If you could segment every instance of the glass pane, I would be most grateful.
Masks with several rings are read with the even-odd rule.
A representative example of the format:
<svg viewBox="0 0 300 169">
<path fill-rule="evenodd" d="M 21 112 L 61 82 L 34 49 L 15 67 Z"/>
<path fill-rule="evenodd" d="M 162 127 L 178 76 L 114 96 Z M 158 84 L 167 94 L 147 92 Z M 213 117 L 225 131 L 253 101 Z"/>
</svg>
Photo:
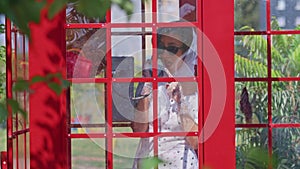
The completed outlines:
<svg viewBox="0 0 300 169">
<path fill-rule="evenodd" d="M 268 148 L 267 150 L 268 144 L 268 129 L 266 128 L 255 128 L 247 129 L 237 128 L 236 130 L 236 134 L 235 138 L 236 142 L 235 148 L 236 146 L 236 168 L 240 169 L 251 168 L 268 168 Z"/>
<path fill-rule="evenodd" d="M 274 73 L 273 76 L 278 77 L 299 77 L 300 75 L 300 35 L 273 35 L 272 38 L 272 69 Z"/>
<path fill-rule="evenodd" d="M 137 147 L 138 149 L 139 139 L 137 138 L 114 138 L 113 141 L 113 147 L 114 153 L 113 151 L 114 156 L 113 159 L 114 159 L 114 163 L 113 165 L 115 169 L 121 169 L 119 168 L 126 169 L 131 169 L 133 165 L 136 153 Z"/>
<path fill-rule="evenodd" d="M 268 122 L 267 111 L 268 104 L 267 87 L 267 83 L 263 82 L 236 82 L 235 85 L 235 102 L 236 118 L 236 122 L 237 124 L 241 124 L 248 123 L 246 124 L 266 123 Z"/>
<path fill-rule="evenodd" d="M 292 81 L 290 82 L 273 82 L 272 87 L 272 118 L 274 123 L 300 123 L 300 110 L 298 107 L 300 104 L 300 94 L 299 81 Z"/>
<path fill-rule="evenodd" d="M 144 83 L 139 83 L 135 93 L 135 96 L 133 100 L 134 102 L 134 118 L 132 127 L 134 132 L 153 132 L 153 108 L 152 83 L 148 82 Z"/>
<path fill-rule="evenodd" d="M 66 10 L 66 22 L 69 23 L 94 23 L 105 22 L 105 18 L 101 19 L 95 18 L 91 18 L 87 17 L 84 15 L 78 12 L 75 7 L 77 3 L 78 2 L 73 2 L 75 3 L 68 3 Z"/>
<path fill-rule="evenodd" d="M 132 99 L 134 96 L 134 84 L 132 83 L 113 83 L 112 91 L 113 103 L 112 114 L 113 112 L 113 121 L 125 122 L 129 122 L 134 120 L 134 110 L 135 110 L 134 106 L 134 102 Z M 125 72 L 129 72 L 127 71 L 122 71 Z"/>
<path fill-rule="evenodd" d="M 93 138 L 95 139 L 73 139 L 71 142 L 71 151 L 72 169 L 76 169 L 89 168 L 94 169 L 99 168 L 104 169 L 106 165 L 105 146 L 105 140 L 103 139 L 97 139 Z"/>
<path fill-rule="evenodd" d="M 26 148 L 26 153 L 25 151 L 26 155 L 26 164 L 27 168 L 30 168 L 30 135 L 28 131 L 26 134 L 26 144 L 25 142 L 26 146 L 25 144 Z"/>
<path fill-rule="evenodd" d="M 198 55 L 197 54 L 197 34 L 196 30 L 192 27 L 162 27 L 157 29 L 157 33 L 158 31 L 157 37 L 158 67 L 158 69 L 165 71 L 165 75 L 164 73 L 158 70 L 158 76 L 164 76 L 185 77 L 193 77 L 195 73 L 195 66 L 197 62 Z"/>
<path fill-rule="evenodd" d="M 273 134 L 273 138 L 272 142 L 273 146 L 272 155 L 273 153 L 273 158 L 275 158 L 278 163 L 279 164 L 275 167 L 278 168 L 300 168 L 300 164 L 299 160 L 300 154 L 300 129 L 298 128 L 277 128 L 272 130 Z"/>
<path fill-rule="evenodd" d="M 2 122 L 1 124 L 0 122 L 0 140 L 1 144 L 0 145 L 0 151 L 7 151 L 7 146 L 6 148 L 7 144 L 6 146 L 7 138 L 6 136 L 7 132 L 6 123 Z"/>
<path fill-rule="evenodd" d="M 133 23 L 150 22 L 152 21 L 151 6 L 151 1 L 144 1 L 136 0 L 132 0 L 133 6 L 133 13 L 129 16 L 127 15 L 125 11 L 121 9 L 118 5 L 114 4 L 112 5 L 111 9 L 112 23 Z"/>
<path fill-rule="evenodd" d="M 106 61 L 105 57 L 106 53 L 106 29 L 66 29 L 66 41 L 67 51 L 66 55 L 67 67 L 67 77 L 69 78 L 74 77 L 85 78 L 98 76 L 102 77 L 104 76 Z"/>
<path fill-rule="evenodd" d="M 29 97 L 29 91 L 27 92 L 20 92 L 16 93 L 16 97 L 17 97 L 16 99 L 18 102 L 21 109 L 27 113 L 25 114 L 24 114 L 20 112 L 18 114 L 18 129 L 21 130 L 27 128 L 29 128 L 29 99 L 28 101 Z"/>
<path fill-rule="evenodd" d="M 163 161 L 159 166 L 158 168 L 162 167 L 169 168 L 181 168 L 182 166 L 186 166 L 186 168 L 197 168 L 199 167 L 197 154 L 195 150 L 192 147 L 186 140 L 190 140 L 191 137 L 181 137 L 175 136 L 173 137 L 164 137 L 158 138 L 158 158 L 162 160 Z M 193 141 L 197 142 L 197 137 L 195 137 Z"/>
<path fill-rule="evenodd" d="M 115 35 L 117 36 L 112 36 L 112 51 L 113 61 L 115 61 L 113 68 L 119 69 L 123 65 L 130 69 L 132 69 L 127 72 L 128 73 L 127 77 L 132 77 L 137 76 L 141 77 L 140 74 L 142 67 L 143 60 L 145 60 L 147 52 L 145 52 L 152 49 L 146 49 L 145 43 L 146 43 L 147 38 L 144 37 L 146 36 L 138 35 Z M 127 64 L 129 65 L 125 65 L 125 63 Z M 130 44 L 132 45 L 127 45 Z"/>
<path fill-rule="evenodd" d="M 159 127 L 159 131 L 164 132 L 180 132 L 199 131 L 197 126 L 198 122 L 198 94 L 183 95 L 184 90 L 180 87 L 187 89 L 188 88 L 197 92 L 197 83 L 189 82 L 182 82 L 180 83 L 174 82 L 170 83 L 159 83 L 158 92 L 158 105 Z"/>
<path fill-rule="evenodd" d="M 105 88 L 104 84 L 72 84 L 71 89 L 71 123 L 74 124 L 95 124 L 104 123 L 105 121 Z"/>
<path fill-rule="evenodd" d="M 197 12 L 196 5 L 197 1 L 195 0 L 157 0 L 157 8 L 158 14 L 157 12 L 158 22 L 168 22 L 177 21 L 179 20 L 192 22 L 196 21 Z"/>
<path fill-rule="evenodd" d="M 266 36 L 255 35 L 255 36 L 251 35 L 248 35 L 244 36 L 235 36 L 235 77 L 240 77 L 238 78 L 247 77 L 267 77 L 267 41 Z"/>
<path fill-rule="evenodd" d="M 25 53 L 25 45 L 23 39 L 23 35 L 22 35 L 19 33 L 17 33 L 17 46 L 16 50 L 17 54 L 17 58 L 16 65 L 13 66 L 16 66 L 17 71 L 17 75 L 18 79 L 21 78 L 19 79 L 24 79 L 26 74 L 25 74 L 27 70 L 26 70 Z"/>
<path fill-rule="evenodd" d="M 273 20 L 272 21 L 272 29 L 275 30 L 281 29 L 288 30 L 292 30 L 299 29 L 298 27 L 300 23 L 300 1 L 298 0 L 272 0 L 271 3 L 271 15 Z"/>
<path fill-rule="evenodd" d="M 16 160 L 18 156 L 17 145 L 18 143 L 16 138 L 14 138 L 13 141 L 13 153 L 12 151 L 13 155 L 13 159 L 16 159 L 11 161 L 13 161 L 13 166 L 17 166 L 18 160 Z"/>
<path fill-rule="evenodd" d="M 235 25 L 234 27 L 236 31 L 240 31 L 252 29 L 258 31 L 262 30 L 266 30 L 266 1 L 264 0 L 250 0 L 252 1 L 246 0 L 235 0 L 234 3 L 234 12 L 235 12 L 234 16 L 235 20 Z"/>
<path fill-rule="evenodd" d="M 25 38 L 25 60 L 23 64 L 26 66 L 24 66 L 25 68 L 25 74 L 24 78 L 27 79 L 29 79 L 29 41 L 27 35 Z"/>
<path fill-rule="evenodd" d="M 16 42 L 17 42 L 16 40 L 17 36 L 16 38 L 16 33 L 12 33 L 11 36 L 11 44 L 12 52 L 11 50 L 12 54 L 11 52 L 12 58 L 12 79 L 13 81 L 17 80 L 17 71 L 15 67 L 17 65 L 16 52 L 16 45 L 17 47 Z"/>
<path fill-rule="evenodd" d="M 24 139 L 25 139 L 24 134 L 19 135 L 17 136 L 18 138 L 18 159 L 17 159 L 19 164 L 19 168 L 25 168 L 25 147 L 26 143 Z"/>
</svg>

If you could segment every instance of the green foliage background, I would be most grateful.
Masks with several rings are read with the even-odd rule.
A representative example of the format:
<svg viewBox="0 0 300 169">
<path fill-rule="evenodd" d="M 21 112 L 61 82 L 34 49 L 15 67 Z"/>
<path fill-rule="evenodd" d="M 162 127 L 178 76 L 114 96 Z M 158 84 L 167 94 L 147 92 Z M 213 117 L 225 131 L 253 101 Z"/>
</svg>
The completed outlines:
<svg viewBox="0 0 300 169">
<path fill-rule="evenodd" d="M 268 163 L 269 159 L 261 157 L 269 154 L 261 152 L 268 152 L 268 128 L 253 128 L 251 129 L 237 129 L 236 134 L 236 148 L 237 168 L 243 169 L 254 168 L 267 169 L 269 165 L 279 169 L 286 168 L 293 169 L 300 168 L 299 158 L 300 158 L 300 128 L 276 128 L 272 130 L 272 164 Z M 245 35 L 237 39 L 246 52 L 235 53 L 235 65 L 236 77 L 251 77 L 255 78 L 262 77 L 268 77 L 267 72 L 268 67 L 267 58 L 267 38 L 261 35 Z M 276 35 L 272 36 L 271 52 L 272 62 L 271 77 L 300 77 L 300 34 L 294 35 Z M 300 123 L 300 88 L 299 81 L 293 81 L 281 82 L 274 81 L 272 84 L 272 94 L 269 96 L 272 97 L 272 123 Z M 269 122 L 267 108 L 268 104 L 268 82 L 236 82 L 235 87 L 237 96 L 236 103 L 236 123 L 245 123 L 245 119 L 244 115 L 239 108 L 239 95 L 245 86 L 249 92 L 251 107 L 252 105 L 254 123 L 261 123 L 265 124 Z M 271 24 L 273 30 L 281 30 L 275 18 Z M 254 29 L 246 26 L 240 30 L 254 31 Z M 300 30 L 300 27 L 296 27 L 295 30 Z M 250 153 L 254 150 L 258 153 Z"/>
</svg>

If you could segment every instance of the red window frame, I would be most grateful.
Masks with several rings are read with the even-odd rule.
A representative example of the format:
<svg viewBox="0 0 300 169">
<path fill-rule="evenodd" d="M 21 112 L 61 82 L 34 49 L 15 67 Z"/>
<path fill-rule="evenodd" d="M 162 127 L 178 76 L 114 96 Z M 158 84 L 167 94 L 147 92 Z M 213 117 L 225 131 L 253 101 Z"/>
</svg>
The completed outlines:
<svg viewBox="0 0 300 169">
<path fill-rule="evenodd" d="M 13 91 L 12 87 L 17 80 L 18 79 L 28 80 L 28 41 L 25 35 L 20 32 L 10 21 L 7 17 L 5 21 L 6 47 L 6 93 L 7 99 L 13 99 L 19 102 L 19 106 L 23 107 L 23 110 L 28 111 L 29 102 L 28 97 L 28 92 L 24 91 L 24 92 Z M 7 157 L 1 157 L 7 161 L 1 163 L 1 167 L 6 167 L 7 169 L 16 168 L 28 168 L 29 166 L 28 151 L 29 153 L 29 143 L 28 139 L 29 133 L 28 114 L 25 118 L 20 112 L 16 113 L 13 113 L 11 107 L 8 106 L 7 127 L 7 152 L 2 154 Z M 17 159 L 19 160 L 12 160 Z"/>
<path fill-rule="evenodd" d="M 271 2 L 276 2 L 278 1 L 267 0 L 265 6 L 266 14 L 264 19 L 266 19 L 266 26 L 265 30 L 245 31 L 235 31 L 234 34 L 235 36 L 256 35 L 266 36 L 267 42 L 267 77 L 236 77 L 235 82 L 267 82 L 267 98 L 268 96 L 267 103 L 268 103 L 267 108 L 267 113 L 268 119 L 267 123 L 257 124 L 235 124 L 235 128 L 246 129 L 260 129 L 267 128 L 268 132 L 268 153 L 271 159 L 272 159 L 273 155 L 272 151 L 273 147 L 273 129 L 284 128 L 300 128 L 300 123 L 274 123 L 272 119 L 273 117 L 272 102 L 272 82 L 287 82 L 300 81 L 300 77 L 276 77 L 272 76 L 272 35 L 291 35 L 300 34 L 300 30 L 272 30 L 271 23 L 272 19 L 271 6 Z M 272 168 L 272 160 L 269 159 L 269 168 Z M 262 3 L 264 2 L 259 2 Z"/>
</svg>

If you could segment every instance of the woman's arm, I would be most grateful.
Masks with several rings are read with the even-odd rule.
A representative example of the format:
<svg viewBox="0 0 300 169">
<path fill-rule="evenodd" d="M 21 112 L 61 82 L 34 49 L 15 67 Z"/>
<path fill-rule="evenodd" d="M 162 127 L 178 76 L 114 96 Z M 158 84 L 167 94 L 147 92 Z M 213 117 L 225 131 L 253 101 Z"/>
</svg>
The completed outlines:
<svg viewBox="0 0 300 169">
<path fill-rule="evenodd" d="M 191 118 L 190 112 L 191 110 L 186 107 L 190 107 L 188 106 L 183 106 L 182 104 L 182 108 L 185 113 L 181 114 L 180 116 L 182 124 L 181 124 L 185 132 L 197 132 L 198 130 L 198 125 L 192 117 Z M 190 95 L 195 94 L 196 91 L 197 93 L 197 83 L 193 82 L 182 82 L 181 85 L 182 85 L 183 95 Z M 198 137 L 196 136 L 189 136 L 185 138 L 187 139 L 186 140 L 189 144 L 189 145 L 195 149 L 198 149 Z M 186 104 L 194 104 L 194 106 L 198 104 L 190 103 L 190 102 Z M 196 110 L 194 113 L 198 113 Z M 198 102 L 197 98 L 195 101 Z"/>
<path fill-rule="evenodd" d="M 132 123 L 132 128 L 133 132 L 146 132 L 148 129 L 148 124 L 149 120 L 148 119 L 150 98 L 148 97 L 145 98 L 138 101 L 134 117 L 134 121 Z"/>
<path fill-rule="evenodd" d="M 181 114 L 180 116 L 182 124 L 182 126 L 184 130 L 184 131 L 189 132 L 198 131 L 198 126 L 191 117 L 187 114 Z M 198 137 L 196 136 L 188 136 L 187 135 L 186 140 L 192 148 L 197 149 L 198 149 Z"/>
</svg>

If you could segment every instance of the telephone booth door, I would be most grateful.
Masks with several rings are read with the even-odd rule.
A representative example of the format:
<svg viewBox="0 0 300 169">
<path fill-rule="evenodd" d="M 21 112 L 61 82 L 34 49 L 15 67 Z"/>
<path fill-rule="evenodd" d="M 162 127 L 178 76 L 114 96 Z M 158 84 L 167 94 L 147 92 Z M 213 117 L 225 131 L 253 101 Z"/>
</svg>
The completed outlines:
<svg viewBox="0 0 300 169">
<path fill-rule="evenodd" d="M 29 164 L 32 169 L 46 169 L 115 168 L 132 168 L 135 161 L 140 139 L 145 138 L 153 139 L 153 149 L 149 153 L 155 157 L 160 157 L 159 140 L 181 137 L 189 138 L 196 137 L 198 143 L 196 147 L 198 168 L 234 168 L 235 164 L 234 133 L 234 100 L 233 23 L 233 1 L 225 2 L 214 0 L 207 1 L 187 0 L 155 0 L 142 3 L 142 1 L 134 1 L 134 13 L 129 17 L 116 6 L 112 6 L 104 18 L 88 18 L 78 13 L 75 9 L 76 3 L 70 3 L 64 11 L 51 20 L 47 19 L 45 11 L 41 13 L 42 19 L 40 24 L 31 24 L 31 41 L 29 45 L 29 78 L 50 73 L 59 73 L 72 84 L 69 88 L 59 95 L 51 90 L 48 85 L 43 83 L 32 86 L 34 93 L 29 94 L 29 117 L 30 129 L 22 128 L 21 132 L 28 133 L 30 138 Z M 196 86 L 198 97 L 192 101 L 197 105 L 196 119 L 197 127 L 194 131 L 164 131 L 160 130 L 159 91 L 161 84 L 166 84 L 171 82 L 190 83 Z M 194 61 L 193 74 L 189 76 L 161 76 L 161 64 L 159 50 L 173 50 L 161 45 L 159 39 L 160 31 L 167 28 L 191 28 L 193 40 L 188 48 L 194 50 L 197 54 Z M 132 124 L 137 114 L 135 105 L 139 97 L 139 86 L 144 83 L 151 84 L 152 105 L 151 129 L 143 132 L 133 132 Z M 151 73 L 145 76 L 144 71 L 149 69 Z"/>
</svg>

